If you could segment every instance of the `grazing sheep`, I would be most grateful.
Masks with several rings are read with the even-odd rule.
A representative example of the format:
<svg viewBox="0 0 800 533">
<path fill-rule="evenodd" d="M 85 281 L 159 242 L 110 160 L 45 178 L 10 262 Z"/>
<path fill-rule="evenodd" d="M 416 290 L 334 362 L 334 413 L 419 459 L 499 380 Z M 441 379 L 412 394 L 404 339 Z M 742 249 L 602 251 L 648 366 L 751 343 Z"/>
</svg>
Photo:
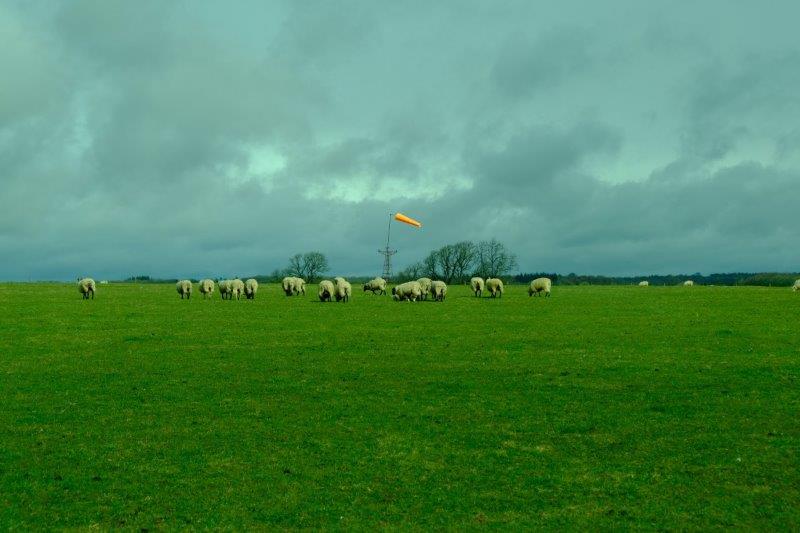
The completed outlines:
<svg viewBox="0 0 800 533">
<path fill-rule="evenodd" d="M 103 285 L 109 284 L 109 281 L 107 280 L 102 280 L 99 282 L 102 286 Z"/>
<path fill-rule="evenodd" d="M 296 294 L 300 294 L 305 295 L 306 293 L 306 281 L 303 279 L 295 276 L 294 281 L 294 289 Z"/>
<path fill-rule="evenodd" d="M 232 287 L 232 280 L 223 280 L 218 282 L 218 286 L 221 297 L 223 300 L 227 299 L 231 299 Z"/>
<path fill-rule="evenodd" d="M 334 295 L 336 290 L 333 283 L 328 280 L 322 280 L 319 284 L 319 289 L 318 294 L 320 301 L 325 302 L 331 302 Z"/>
<path fill-rule="evenodd" d="M 688 280 L 683 283 L 683 286 L 693 286 L 694 284 L 694 282 L 692 280 Z"/>
<path fill-rule="evenodd" d="M 287 276 L 283 278 L 282 283 L 282 288 L 286 296 L 294 296 L 294 282 L 295 278 Z"/>
<path fill-rule="evenodd" d="M 792 290 L 796 292 L 799 291 L 800 291 L 800 279 L 797 279 L 792 287 Z"/>
<path fill-rule="evenodd" d="M 199 282 L 199 290 L 203 297 L 205 299 L 212 296 L 214 291 L 214 281 L 210 279 L 204 279 Z"/>
<path fill-rule="evenodd" d="M 178 293 L 183 300 L 186 296 L 186 299 L 190 299 L 192 291 L 192 284 L 190 280 L 181 280 L 176 283 L 176 288 Z"/>
<path fill-rule="evenodd" d="M 337 277 L 335 280 L 335 297 L 337 302 L 349 302 L 352 291 L 351 284 L 341 277 Z"/>
<path fill-rule="evenodd" d="M 528 289 L 529 297 L 535 294 L 538 296 L 540 292 L 544 292 L 545 297 L 549 297 L 551 294 L 551 288 L 552 284 L 551 279 L 544 277 L 532 280 Z"/>
<path fill-rule="evenodd" d="M 642 287 L 646 287 L 649 286 L 649 282 L 647 281 L 640 281 L 638 285 L 638 286 Z"/>
<path fill-rule="evenodd" d="M 258 290 L 258 283 L 256 279 L 249 278 L 251 279 L 246 280 L 244 284 L 244 292 L 247 299 L 255 299 L 256 294 Z"/>
<path fill-rule="evenodd" d="M 382 295 L 386 295 L 386 280 L 379 277 L 377 277 L 372 280 L 364 284 L 363 288 L 364 292 L 368 291 L 372 291 L 373 295 L 377 292 Z"/>
<path fill-rule="evenodd" d="M 90 295 L 93 300 L 95 295 L 96 290 L 96 286 L 95 281 L 91 278 L 78 278 L 78 290 L 82 295 L 83 299 L 89 299 Z"/>
<path fill-rule="evenodd" d="M 431 288 L 431 293 L 434 301 L 443 301 L 447 293 L 447 285 L 442 281 L 432 281 Z"/>
<path fill-rule="evenodd" d="M 232 299 L 234 296 L 238 301 L 243 294 L 245 287 L 243 281 L 237 278 L 231 281 L 231 290 L 230 294 Z"/>
<path fill-rule="evenodd" d="M 416 301 L 421 298 L 421 288 L 419 282 L 415 281 L 411 281 L 396 286 L 392 288 L 393 299 L 397 301 L 405 300 Z"/>
<path fill-rule="evenodd" d="M 499 296 L 501 298 L 504 291 L 504 286 L 502 281 L 498 278 L 488 278 L 485 283 L 487 289 L 490 293 L 492 298 Z"/>
<path fill-rule="evenodd" d="M 481 297 L 483 291 L 485 287 L 485 283 L 483 279 L 479 277 L 473 277 L 470 282 L 471 288 L 474 293 L 475 297 Z"/>
<path fill-rule="evenodd" d="M 422 293 L 422 299 L 428 300 L 427 299 L 431 289 L 432 279 L 425 277 L 417 279 L 417 281 L 420 285 Z"/>
</svg>

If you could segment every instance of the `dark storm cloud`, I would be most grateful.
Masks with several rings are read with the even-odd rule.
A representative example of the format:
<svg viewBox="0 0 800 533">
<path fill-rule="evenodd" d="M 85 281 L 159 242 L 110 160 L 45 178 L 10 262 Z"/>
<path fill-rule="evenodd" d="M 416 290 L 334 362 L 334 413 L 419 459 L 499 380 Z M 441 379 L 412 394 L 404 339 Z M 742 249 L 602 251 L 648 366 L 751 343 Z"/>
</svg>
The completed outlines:
<svg viewBox="0 0 800 533">
<path fill-rule="evenodd" d="M 375 274 L 390 211 L 403 210 L 426 222 L 422 231 L 396 226 L 393 236 L 400 266 L 449 241 L 498 237 L 519 255 L 521 269 L 615 273 L 728 270 L 795 270 L 793 200 L 800 192 L 800 151 L 798 147 L 800 51 L 791 22 L 798 13 L 794 3 L 758 9 L 726 3 L 678 3 L 665 9 L 639 2 L 617 2 L 614 9 L 588 2 L 505 4 L 502 9 L 482 3 L 218 3 L 109 2 L 82 1 L 50 4 L 10 3 L 0 6 L 0 33 L 8 37 L 0 52 L 4 83 L 0 85 L 0 243 L 2 279 L 116 277 L 142 273 L 165 276 L 236 275 L 270 272 L 297 251 L 318 249 L 329 254 L 335 272 Z"/>
</svg>

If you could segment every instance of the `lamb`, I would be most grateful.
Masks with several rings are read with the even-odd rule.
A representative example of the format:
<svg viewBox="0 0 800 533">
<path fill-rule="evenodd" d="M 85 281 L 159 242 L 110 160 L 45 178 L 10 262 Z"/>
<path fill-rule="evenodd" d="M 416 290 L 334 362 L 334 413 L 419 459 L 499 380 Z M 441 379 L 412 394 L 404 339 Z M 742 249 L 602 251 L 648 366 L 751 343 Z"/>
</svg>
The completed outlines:
<svg viewBox="0 0 800 533">
<path fill-rule="evenodd" d="M 192 291 L 192 284 L 190 280 L 181 280 L 176 283 L 176 288 L 178 293 L 183 300 L 186 296 L 186 299 L 190 299 Z"/>
<path fill-rule="evenodd" d="M 351 284 L 341 277 L 337 277 L 335 280 L 335 297 L 337 302 L 349 302 L 352 291 Z"/>
<path fill-rule="evenodd" d="M 414 302 L 421 298 L 421 288 L 419 282 L 415 281 L 411 281 L 396 286 L 392 288 L 393 299 L 397 301 L 405 300 L 409 300 Z"/>
<path fill-rule="evenodd" d="M 230 280 L 223 280 L 218 282 L 218 286 L 221 297 L 223 300 L 231 298 L 232 289 L 231 285 L 232 281 Z"/>
<path fill-rule="evenodd" d="M 471 287 L 476 297 L 481 297 L 483 291 L 485 287 L 485 283 L 483 279 L 479 277 L 473 277 L 470 282 Z"/>
<path fill-rule="evenodd" d="M 244 283 L 240 279 L 236 278 L 237 279 L 231 280 L 231 290 L 230 292 L 231 300 L 234 296 L 238 301 L 243 293 L 244 293 L 245 287 Z"/>
<path fill-rule="evenodd" d="M 532 280 L 528 289 L 529 297 L 533 295 L 539 295 L 539 293 L 544 292 L 545 297 L 551 296 L 551 288 L 552 284 L 551 279 L 544 277 Z"/>
<path fill-rule="evenodd" d="M 372 280 L 364 284 L 363 288 L 364 292 L 368 291 L 372 291 L 373 295 L 377 292 L 382 295 L 386 295 L 386 280 L 379 277 L 377 277 Z"/>
<path fill-rule="evenodd" d="M 427 299 L 431 289 L 432 279 L 425 277 L 417 279 L 417 281 L 420 285 L 422 293 L 422 299 L 428 300 Z"/>
<path fill-rule="evenodd" d="M 640 281 L 638 285 L 641 287 L 644 287 L 649 286 L 649 282 L 647 281 Z"/>
<path fill-rule="evenodd" d="M 693 286 L 694 284 L 694 282 L 692 280 L 688 280 L 683 283 L 683 286 Z"/>
<path fill-rule="evenodd" d="M 213 295 L 214 289 L 214 281 L 210 279 L 202 279 L 199 284 L 199 290 L 203 297 L 205 299 Z"/>
<path fill-rule="evenodd" d="M 90 295 L 93 300 L 96 290 L 96 286 L 95 281 L 91 278 L 78 278 L 78 289 L 81 294 L 83 299 L 89 299 Z"/>
<path fill-rule="evenodd" d="M 796 292 L 799 291 L 800 291 L 800 279 L 797 279 L 792 287 L 792 290 Z"/>
<path fill-rule="evenodd" d="M 444 300 L 447 292 L 447 285 L 442 281 L 437 280 L 432 282 L 431 287 L 431 293 L 433 297 L 434 301 L 440 301 L 440 302 Z"/>
<path fill-rule="evenodd" d="M 499 296 L 501 298 L 504 291 L 503 281 L 498 278 L 490 278 L 486 280 L 485 284 L 490 293 L 492 298 Z"/>
<path fill-rule="evenodd" d="M 319 290 L 318 294 L 320 301 L 324 302 L 328 302 L 332 301 L 332 298 L 335 293 L 335 289 L 334 285 L 331 281 L 327 280 L 322 280 L 319 284 Z"/>
<path fill-rule="evenodd" d="M 244 284 L 244 292 L 247 299 L 255 299 L 256 294 L 258 290 L 258 283 L 256 279 L 249 278 L 251 279 L 246 280 Z"/>
</svg>

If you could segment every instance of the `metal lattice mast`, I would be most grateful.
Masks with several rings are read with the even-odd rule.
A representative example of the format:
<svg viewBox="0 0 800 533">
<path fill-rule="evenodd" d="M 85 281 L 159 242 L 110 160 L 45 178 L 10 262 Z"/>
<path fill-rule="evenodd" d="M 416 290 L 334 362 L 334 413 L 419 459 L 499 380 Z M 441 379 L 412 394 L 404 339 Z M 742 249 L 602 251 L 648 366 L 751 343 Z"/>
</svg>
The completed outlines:
<svg viewBox="0 0 800 533">
<path fill-rule="evenodd" d="M 397 253 L 397 250 L 390 249 L 390 237 L 391 225 L 393 214 L 389 213 L 389 222 L 387 232 L 386 248 L 378 251 L 378 253 L 384 256 L 382 276 L 385 280 L 389 281 L 393 274 L 391 264 L 391 256 Z"/>
</svg>

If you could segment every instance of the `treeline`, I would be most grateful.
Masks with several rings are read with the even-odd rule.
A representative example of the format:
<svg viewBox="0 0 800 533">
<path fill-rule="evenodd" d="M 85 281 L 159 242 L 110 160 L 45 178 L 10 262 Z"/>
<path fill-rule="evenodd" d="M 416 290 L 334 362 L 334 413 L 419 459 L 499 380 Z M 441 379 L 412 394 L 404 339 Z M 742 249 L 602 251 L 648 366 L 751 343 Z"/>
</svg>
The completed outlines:
<svg viewBox="0 0 800 533">
<path fill-rule="evenodd" d="M 432 251 L 421 261 L 414 263 L 396 274 L 394 281 L 404 281 L 417 279 L 423 277 L 442 280 L 448 284 L 455 283 L 462 283 L 474 276 L 479 276 L 485 278 L 506 276 L 518 267 L 516 256 L 507 249 L 504 244 L 494 239 L 475 243 L 471 241 L 463 241 L 453 244 L 449 244 Z"/>
<path fill-rule="evenodd" d="M 616 277 L 611 276 L 579 275 L 572 273 L 566 275 L 548 274 L 518 274 L 513 277 L 514 281 L 524 283 L 541 276 L 550 277 L 556 285 L 634 285 L 645 279 L 651 285 L 678 285 L 690 279 L 697 285 L 742 286 L 790 286 L 800 277 L 800 273 L 718 273 L 703 275 L 699 273 L 682 275 L 659 275 Z"/>
</svg>

